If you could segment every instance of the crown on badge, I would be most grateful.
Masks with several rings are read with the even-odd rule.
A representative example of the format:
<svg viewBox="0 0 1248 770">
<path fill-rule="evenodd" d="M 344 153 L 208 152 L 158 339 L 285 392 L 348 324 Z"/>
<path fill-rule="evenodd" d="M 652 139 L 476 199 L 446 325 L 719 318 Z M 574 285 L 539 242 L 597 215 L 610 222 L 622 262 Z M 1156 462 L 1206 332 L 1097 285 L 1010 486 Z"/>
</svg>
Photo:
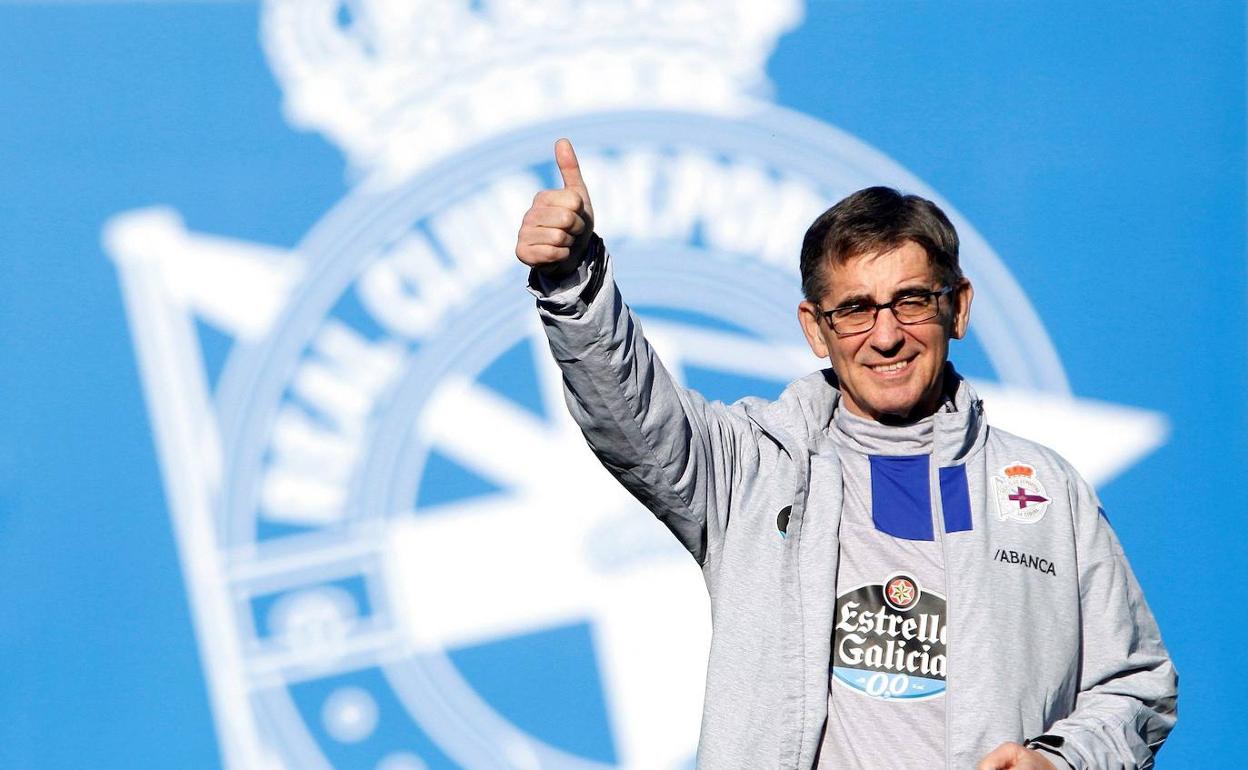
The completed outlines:
<svg viewBox="0 0 1248 770">
<path fill-rule="evenodd" d="M 779 36 L 801 20 L 799 0 L 371 0 L 265 0 L 260 33 L 271 67 L 284 89 L 287 118 L 297 126 L 321 130 L 346 151 L 356 168 L 413 171 L 452 151 L 521 125 L 601 110 L 677 108 L 732 115 L 768 89 L 764 66 Z"/>
<path fill-rule="evenodd" d="M 1003 472 L 1008 477 L 1022 476 L 1031 477 L 1034 475 L 1034 469 L 1028 466 L 1020 464 L 1016 464 L 1005 468 Z"/>
</svg>

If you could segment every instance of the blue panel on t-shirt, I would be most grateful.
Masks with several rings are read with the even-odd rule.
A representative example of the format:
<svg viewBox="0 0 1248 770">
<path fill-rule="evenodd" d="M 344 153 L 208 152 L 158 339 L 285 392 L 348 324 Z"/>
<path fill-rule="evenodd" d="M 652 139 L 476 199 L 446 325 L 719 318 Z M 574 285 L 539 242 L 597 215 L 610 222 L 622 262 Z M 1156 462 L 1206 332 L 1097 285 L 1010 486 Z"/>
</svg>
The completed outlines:
<svg viewBox="0 0 1248 770">
<path fill-rule="evenodd" d="M 930 498 L 929 455 L 910 456 L 870 456 L 872 516 L 876 529 L 897 537 L 913 540 L 934 540 Z"/>
<path fill-rule="evenodd" d="M 946 533 L 968 531 L 973 529 L 965 465 L 939 468 L 940 488 L 945 530 Z"/>
</svg>

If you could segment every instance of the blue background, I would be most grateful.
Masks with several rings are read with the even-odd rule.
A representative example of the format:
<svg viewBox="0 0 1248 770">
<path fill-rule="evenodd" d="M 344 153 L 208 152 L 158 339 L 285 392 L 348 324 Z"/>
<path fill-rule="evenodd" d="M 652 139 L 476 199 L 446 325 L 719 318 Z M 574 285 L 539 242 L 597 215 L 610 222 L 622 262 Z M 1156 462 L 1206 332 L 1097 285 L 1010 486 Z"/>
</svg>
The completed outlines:
<svg viewBox="0 0 1248 770">
<path fill-rule="evenodd" d="M 1232 767 L 1232 718 L 1242 714 L 1238 583 L 1244 551 L 1245 377 L 1245 9 L 1241 3 L 919 3 L 813 2 L 801 27 L 782 38 L 768 68 L 778 103 L 833 124 L 877 147 L 939 191 L 986 237 L 1024 288 L 1054 340 L 1076 395 L 1163 411 L 1174 427 L 1169 442 L 1100 490 L 1161 627 L 1181 675 L 1181 720 L 1158 762 L 1160 767 Z M 0 544 L 0 767 L 208 767 L 220 761 L 116 272 L 100 246 L 100 227 L 112 214 L 146 205 L 171 204 L 191 228 L 289 247 L 348 190 L 342 155 L 316 134 L 293 132 L 280 113 L 281 96 L 257 42 L 258 4 L 152 2 L 0 5 Z"/>
</svg>

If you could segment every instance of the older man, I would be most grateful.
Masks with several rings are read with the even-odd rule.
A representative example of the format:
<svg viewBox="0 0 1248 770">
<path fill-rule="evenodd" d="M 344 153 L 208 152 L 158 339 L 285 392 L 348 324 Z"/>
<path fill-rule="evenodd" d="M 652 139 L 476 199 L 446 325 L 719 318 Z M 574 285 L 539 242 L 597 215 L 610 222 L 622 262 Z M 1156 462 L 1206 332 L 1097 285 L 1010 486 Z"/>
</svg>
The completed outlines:
<svg viewBox="0 0 1248 770">
<path fill-rule="evenodd" d="M 797 314 L 810 348 L 832 366 L 792 383 L 776 401 L 711 402 L 675 383 L 662 367 L 613 283 L 610 257 L 593 231 L 592 203 L 569 142 L 555 144 L 564 187 L 539 193 L 520 228 L 516 254 L 531 270 L 530 283 L 555 358 L 563 370 L 570 409 L 602 463 L 675 534 L 701 565 L 711 597 L 713 630 L 698 765 L 709 768 L 1149 768 L 1176 719 L 1177 679 L 1159 631 L 1093 490 L 1054 451 L 989 426 L 982 402 L 947 361 L 949 341 L 966 335 L 973 289 L 958 267 L 958 235 L 933 203 L 881 187 L 856 192 L 821 215 L 807 232 L 800 258 L 804 295 Z"/>
</svg>

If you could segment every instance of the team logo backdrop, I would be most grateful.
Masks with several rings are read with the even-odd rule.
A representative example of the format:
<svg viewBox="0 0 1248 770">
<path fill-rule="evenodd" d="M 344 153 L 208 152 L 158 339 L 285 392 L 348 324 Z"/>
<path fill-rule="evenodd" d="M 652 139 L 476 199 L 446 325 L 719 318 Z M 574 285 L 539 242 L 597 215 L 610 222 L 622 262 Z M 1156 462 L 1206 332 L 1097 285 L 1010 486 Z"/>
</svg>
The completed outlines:
<svg viewBox="0 0 1248 770">
<path fill-rule="evenodd" d="M 1015 7 L 977 21 L 965 8 L 860 10 L 794 2 L 550 3 L 275 0 L 230 9 L 182 6 L 6 11 L 15 29 L 90 26 L 113 39 L 142 41 L 157 27 L 208 52 L 169 82 L 235 132 L 215 137 L 227 168 L 192 166 L 138 197 L 102 168 L 92 189 L 61 189 L 61 207 L 90 214 L 99 253 L 79 291 L 108 310 L 64 356 L 92 363 L 129 400 L 100 424 L 147 443 L 115 462 L 88 515 L 126 523 L 108 550 L 88 536 L 63 564 L 72 580 L 53 588 L 17 573 L 31 593 L 14 647 L 28 657 L 47 642 L 36 621 L 63 602 L 98 609 L 120 594 L 138 605 L 112 615 L 117 650 L 162 649 L 182 663 L 171 671 L 121 663 L 103 649 L 77 658 L 92 674 L 52 686 L 131 704 L 134 691 L 180 694 L 177 730 L 196 737 L 176 751 L 139 725 L 172 720 L 157 694 L 116 724 L 108 766 L 151 754 L 161 765 L 245 768 L 692 768 L 710 623 L 701 575 L 687 553 L 596 465 L 570 419 L 512 247 L 521 216 L 536 190 L 556 185 L 552 140 L 574 139 L 622 289 L 672 372 L 713 399 L 776 395 L 786 382 L 816 367 L 795 324 L 799 239 L 816 214 L 850 191 L 882 182 L 938 200 L 961 232 L 964 267 L 977 288 L 970 335 L 951 355 L 985 398 L 993 423 L 1054 446 L 1099 487 L 1183 674 L 1181 725 L 1162 762 L 1208 746 L 1218 715 L 1191 693 L 1203 680 L 1178 597 L 1211 565 L 1205 534 L 1236 541 L 1235 503 L 1190 481 L 1235 453 L 1230 392 L 1243 375 L 1242 345 L 1219 352 L 1204 334 L 1212 318 L 1233 339 L 1243 323 L 1242 211 L 1228 204 L 1198 241 L 1153 177 L 1161 155 L 1185 178 L 1160 118 L 1137 146 L 1070 104 L 993 106 L 970 83 L 1003 94 L 1018 85 L 967 51 L 937 46 L 940 66 L 898 55 L 902 41 L 930 50 L 924 15 L 1024 73 L 1062 65 L 1051 99 L 1098 70 L 1090 47 L 1028 26 L 1060 20 Z M 15 766 L 57 766 L 83 744 L 48 745 L 42 730 L 53 724 L 82 737 L 105 728 L 31 705 L 51 666 L 35 667 L 12 692 Z M 930 665 L 914 691 L 869 644 L 846 649 L 836 681 L 872 696 L 932 697 L 943 690 L 943 635 L 932 620 Z M 1000 515 L 1038 522 L 1048 497 L 1028 468 L 1005 468 L 997 480 Z M 162 152 L 120 118 L 92 117 L 93 132 L 114 132 L 110 143 L 75 150 L 140 167 Z M 938 619 L 944 598 L 906 580 L 862 586 L 862 602 Z M 12 272 L 30 286 L 85 257 L 57 247 Z M 1016 132 L 1056 137 L 1053 144 L 959 157 L 952 146 L 1016 142 Z M 1191 96 L 1208 121 L 1242 105 L 1242 89 Z M 15 423 L 10 440 L 80 424 L 72 413 Z M 226 105 L 237 83 L 264 112 L 272 136 L 252 137 L 253 114 Z M 1234 141 L 1199 133 L 1200 149 L 1229 164 L 1243 149 L 1241 119 Z M 271 178 L 263 154 L 314 142 L 318 149 Z M 14 463 L 10 479 L 23 514 L 42 475 Z M 55 541 L 16 532 L 6 542 L 32 558 L 56 555 Z M 247 210 L 269 189 L 282 189 L 280 226 Z M 166 559 L 126 586 L 124 563 L 155 547 Z M 136 528 L 119 477 L 145 491 L 145 526 Z M 1209 173 L 1222 185 L 1189 197 L 1242 196 L 1242 175 Z M 102 377 L 80 377 L 72 398 L 101 404 Z M 44 458 L 63 476 L 83 472 L 58 445 Z M 248 51 L 250 66 L 216 71 L 232 51 Z M 196 191 L 214 185 L 239 192 L 208 202 Z M 211 33 L 173 32 L 190 20 L 216 25 Z M 1022 50 L 1000 51 L 994 35 L 1028 42 Z M 52 92 L 48 83 L 16 95 L 29 103 Z M 64 384 L 32 368 L 21 383 Z M 90 640 L 95 622 L 81 617 L 71 633 Z M 146 605 L 147 581 L 161 581 L 160 601 Z M 175 152 L 193 156 L 215 145 L 191 142 Z M 1060 39 L 1073 62 L 1044 49 Z"/>
</svg>

